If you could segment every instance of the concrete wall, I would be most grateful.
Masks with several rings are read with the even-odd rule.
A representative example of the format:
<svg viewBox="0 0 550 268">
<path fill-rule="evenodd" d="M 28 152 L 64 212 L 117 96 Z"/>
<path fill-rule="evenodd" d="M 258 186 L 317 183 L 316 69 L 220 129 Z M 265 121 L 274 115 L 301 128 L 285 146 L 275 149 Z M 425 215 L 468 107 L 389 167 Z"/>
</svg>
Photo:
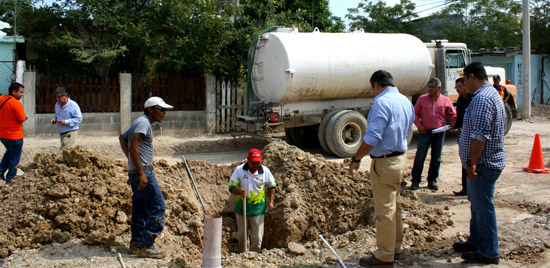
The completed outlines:
<svg viewBox="0 0 550 268">
<path fill-rule="evenodd" d="M 198 134 L 205 133 L 206 129 L 205 115 L 205 111 L 168 111 L 162 123 L 153 123 L 154 127 L 160 126 L 164 135 L 179 135 Z M 83 113 L 83 121 L 79 127 L 79 134 L 84 135 L 102 136 L 104 135 L 111 136 L 120 134 L 120 113 Z M 58 134 L 57 126 L 50 123 L 54 115 L 52 112 L 47 114 L 37 114 L 35 118 L 36 122 L 35 128 L 36 134 Z M 143 114 L 142 112 L 132 112 L 132 120 Z"/>
<path fill-rule="evenodd" d="M 132 120 L 142 115 L 144 112 L 130 112 L 131 108 L 131 74 L 121 74 L 120 78 L 121 111 L 118 113 L 83 113 L 83 121 L 79 127 L 79 134 L 84 135 L 118 135 L 129 127 Z M 153 126 L 156 130 L 155 135 L 159 134 L 162 127 L 162 135 L 184 135 L 208 133 L 212 132 L 215 125 L 215 83 L 212 83 L 213 77 L 207 76 L 208 82 L 206 91 L 209 105 L 206 110 L 198 111 L 167 111 L 166 115 L 162 123 L 154 123 Z M 57 127 L 49 122 L 54 117 L 54 113 L 40 114 L 35 114 L 36 73 L 32 72 L 25 72 L 24 77 L 25 95 L 23 99 L 24 108 L 28 119 L 24 124 L 24 129 L 25 135 L 40 134 L 58 134 Z M 165 101 L 170 104 L 170 99 Z"/>
</svg>

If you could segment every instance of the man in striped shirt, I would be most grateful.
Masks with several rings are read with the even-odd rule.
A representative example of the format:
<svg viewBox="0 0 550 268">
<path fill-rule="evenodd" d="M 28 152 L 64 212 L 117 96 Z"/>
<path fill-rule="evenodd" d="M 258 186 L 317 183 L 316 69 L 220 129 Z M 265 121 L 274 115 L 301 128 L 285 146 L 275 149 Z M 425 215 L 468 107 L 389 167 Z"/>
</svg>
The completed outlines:
<svg viewBox="0 0 550 268">
<path fill-rule="evenodd" d="M 463 252 L 462 257 L 467 262 L 491 264 L 499 264 L 498 236 L 496 216 L 493 199 L 496 182 L 505 166 L 504 138 L 505 122 L 505 110 L 504 105 L 497 91 L 489 84 L 486 72 L 481 62 L 475 62 L 468 65 L 464 70 L 465 84 L 469 92 L 475 94 L 465 113 L 462 130 L 459 141 L 459 151 L 463 167 L 467 170 L 468 183 L 467 188 L 468 195 L 471 205 L 470 233 L 467 242 L 457 242 L 453 244 L 454 251 Z"/>
</svg>

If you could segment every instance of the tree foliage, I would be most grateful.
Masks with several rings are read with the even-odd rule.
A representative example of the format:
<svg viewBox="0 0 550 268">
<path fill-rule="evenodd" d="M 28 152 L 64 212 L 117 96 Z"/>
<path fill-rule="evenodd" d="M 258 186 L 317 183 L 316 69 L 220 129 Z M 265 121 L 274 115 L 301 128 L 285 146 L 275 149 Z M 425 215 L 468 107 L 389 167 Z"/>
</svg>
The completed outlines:
<svg viewBox="0 0 550 268">
<path fill-rule="evenodd" d="M 550 53 L 550 1 L 546 0 L 540 0 L 538 1 L 531 1 L 531 8 L 532 12 L 531 23 L 531 40 L 532 48 L 541 53 Z"/>
<path fill-rule="evenodd" d="M 387 6 L 384 1 L 373 2 L 366 0 L 361 1 L 356 8 L 349 9 L 349 13 L 346 17 L 351 20 L 350 26 L 350 30 L 357 30 L 361 28 L 366 32 L 381 33 L 402 33 L 407 31 L 407 29 L 411 27 L 413 18 L 419 17 L 414 12 L 415 4 L 408 0 L 400 0 L 400 3 L 396 4 L 393 6 Z"/>
<path fill-rule="evenodd" d="M 161 1 L 147 0 L 56 0 L 50 3 L 39 0 L 18 0 L 18 32 L 25 37 L 29 56 L 27 62 L 40 72 L 52 75 L 91 75 L 114 76 L 117 72 L 127 71 L 136 74 L 154 76 L 162 72 L 179 75 L 202 75 L 207 72 L 220 76 L 234 78 L 243 77 L 248 48 L 254 36 L 266 27 L 275 25 L 299 27 L 301 31 L 310 31 L 317 27 L 322 31 L 344 31 L 342 19 L 331 16 L 328 6 L 328 0 L 298 1 L 260 0 L 241 0 L 239 6 L 235 6 L 229 1 L 165 0 Z M 0 1 L 0 19 L 12 21 L 14 0 Z"/>
<path fill-rule="evenodd" d="M 393 6 L 387 6 L 384 1 L 362 0 L 357 8 L 351 9 L 347 16 L 351 21 L 350 25 L 351 30 L 362 28 L 368 32 L 379 32 L 394 33 L 399 32 L 412 34 L 427 42 L 436 39 L 447 39 L 453 42 L 465 42 L 472 49 L 515 46 L 521 46 L 522 39 L 521 16 L 522 7 L 520 2 L 513 0 L 459 0 L 447 1 L 447 5 L 440 11 L 427 17 L 417 19 L 415 11 L 415 4 L 408 0 L 404 0 Z M 534 14 L 540 13 L 540 19 L 535 19 L 536 23 L 532 22 L 537 29 L 548 29 L 548 0 L 543 0 L 539 5 Z M 547 39 L 548 31 L 545 36 L 540 36 L 541 44 Z M 538 33 L 533 30 L 533 40 L 537 40 Z"/>
<path fill-rule="evenodd" d="M 486 48 L 516 46 L 521 46 L 522 36 L 521 21 L 520 22 L 522 8 L 519 2 L 512 0 L 459 0 L 461 1 L 452 2 L 437 15 L 443 20 L 437 28 L 441 34 L 446 39 L 457 42 L 466 42 L 471 49 L 476 50 L 482 48 Z"/>
</svg>

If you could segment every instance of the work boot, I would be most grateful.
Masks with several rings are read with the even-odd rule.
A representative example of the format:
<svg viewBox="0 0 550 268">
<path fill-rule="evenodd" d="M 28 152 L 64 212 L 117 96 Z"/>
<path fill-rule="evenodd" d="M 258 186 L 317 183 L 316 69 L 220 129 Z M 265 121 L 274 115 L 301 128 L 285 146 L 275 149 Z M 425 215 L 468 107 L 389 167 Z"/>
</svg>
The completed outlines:
<svg viewBox="0 0 550 268">
<path fill-rule="evenodd" d="M 467 195 L 467 191 L 464 189 L 460 190 L 462 191 L 453 191 L 454 195 L 459 196 L 465 196 Z"/>
<path fill-rule="evenodd" d="M 474 251 L 473 252 L 477 251 L 478 247 L 471 244 L 467 242 L 455 242 L 453 245 L 453 249 L 457 252 L 463 252 L 461 253 L 470 252 Z"/>
<path fill-rule="evenodd" d="M 410 185 L 410 190 L 418 190 L 419 188 L 419 183 L 412 182 L 411 187 Z"/>
<path fill-rule="evenodd" d="M 167 252 L 166 250 L 161 248 L 154 245 L 151 245 L 151 246 L 144 248 L 138 251 L 137 254 L 138 257 L 151 258 L 160 259 L 164 258 L 167 254 Z"/>
<path fill-rule="evenodd" d="M 439 189 L 437 183 L 435 182 L 429 182 L 428 184 L 428 188 L 431 190 L 436 191 Z"/>
<path fill-rule="evenodd" d="M 363 267 L 393 267 L 393 262 L 386 262 L 379 260 L 374 257 L 374 255 L 369 256 L 361 257 L 359 261 L 359 265 Z"/>
<path fill-rule="evenodd" d="M 470 263 L 474 263 L 493 264 L 499 264 L 499 257 L 493 258 L 489 258 L 482 255 L 476 252 L 465 252 L 467 253 L 463 253 L 461 257 L 467 262 Z"/>
</svg>

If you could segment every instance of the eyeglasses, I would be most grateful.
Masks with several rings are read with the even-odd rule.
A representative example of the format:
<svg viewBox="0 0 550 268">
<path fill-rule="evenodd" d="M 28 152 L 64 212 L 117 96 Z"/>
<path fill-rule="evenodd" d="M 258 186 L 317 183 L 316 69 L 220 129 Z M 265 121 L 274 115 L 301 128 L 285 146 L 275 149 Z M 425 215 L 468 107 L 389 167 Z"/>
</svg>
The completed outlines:
<svg viewBox="0 0 550 268">
<path fill-rule="evenodd" d="M 251 162 L 251 164 L 256 165 L 258 165 L 262 163 L 260 162 Z"/>
<path fill-rule="evenodd" d="M 153 106 L 152 108 L 160 111 L 161 112 L 167 111 L 168 110 L 164 108 L 159 106 Z"/>
</svg>

